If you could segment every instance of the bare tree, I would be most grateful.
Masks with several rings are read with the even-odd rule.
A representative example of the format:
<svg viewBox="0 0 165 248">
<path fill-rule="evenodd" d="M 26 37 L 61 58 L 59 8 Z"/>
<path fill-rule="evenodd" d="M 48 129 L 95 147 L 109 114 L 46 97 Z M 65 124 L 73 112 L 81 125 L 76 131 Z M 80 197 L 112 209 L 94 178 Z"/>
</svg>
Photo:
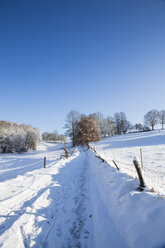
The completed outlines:
<svg viewBox="0 0 165 248">
<path fill-rule="evenodd" d="M 136 130 L 136 131 L 140 131 L 139 132 L 143 131 L 143 127 L 144 128 L 142 124 L 140 123 L 136 123 L 134 127 Z"/>
<path fill-rule="evenodd" d="M 150 126 L 152 129 L 153 131 L 156 124 L 158 124 L 159 120 L 159 112 L 156 110 L 152 110 L 148 112 L 147 112 L 144 117 L 144 121 L 145 125 Z"/>
<path fill-rule="evenodd" d="M 159 120 L 162 127 L 162 131 L 164 129 L 165 119 L 165 110 L 161 110 L 159 113 Z"/>
<path fill-rule="evenodd" d="M 118 135 L 122 134 L 121 133 L 121 126 L 120 113 L 116 112 L 118 113 L 115 113 L 114 118 L 115 126 L 115 130 Z"/>
<path fill-rule="evenodd" d="M 77 124 L 80 120 L 80 114 L 76 111 L 70 111 L 70 112 L 67 116 L 66 123 L 64 127 L 66 130 L 66 135 L 70 137 L 72 141 L 74 147 L 76 144 L 77 128 Z"/>
<path fill-rule="evenodd" d="M 92 118 L 86 117 L 82 117 L 78 124 L 77 142 L 77 143 L 82 145 L 87 146 L 89 145 L 89 142 L 96 142 L 100 140 L 100 128 L 97 120 Z"/>
<path fill-rule="evenodd" d="M 104 137 L 114 135 L 114 119 L 110 116 L 109 116 L 105 118 L 103 114 L 99 112 L 91 114 L 87 117 L 94 119 L 98 121 L 100 129 L 101 136 Z"/>
<path fill-rule="evenodd" d="M 114 117 L 114 121 L 116 132 L 118 135 L 124 133 L 124 134 L 128 131 L 131 126 L 131 123 L 128 121 L 124 112 L 120 112 L 118 113 L 119 112 L 115 113 Z"/>
<path fill-rule="evenodd" d="M 128 121 L 124 112 L 120 112 L 121 124 L 121 129 L 122 133 L 125 133 L 123 134 L 127 133 L 127 132 L 131 126 L 131 123 Z"/>
</svg>

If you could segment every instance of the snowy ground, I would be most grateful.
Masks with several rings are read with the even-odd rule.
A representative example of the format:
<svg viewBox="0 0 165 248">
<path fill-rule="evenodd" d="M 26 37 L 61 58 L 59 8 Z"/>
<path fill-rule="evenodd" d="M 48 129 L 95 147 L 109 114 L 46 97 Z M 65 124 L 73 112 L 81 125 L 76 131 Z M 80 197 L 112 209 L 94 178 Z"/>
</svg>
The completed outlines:
<svg viewBox="0 0 165 248">
<path fill-rule="evenodd" d="M 142 151 L 142 170 L 145 181 L 148 187 L 165 196 L 165 131 L 160 130 L 156 131 L 143 133 L 138 133 L 116 136 L 104 139 L 100 142 L 91 144 L 96 150 L 99 155 L 103 158 L 112 166 L 114 166 L 113 159 L 123 173 L 124 172 L 133 177 L 136 178 L 137 176 L 133 162 L 133 158 L 136 157 L 141 165 L 140 148 Z"/>
<path fill-rule="evenodd" d="M 1 223 L 0 230 L 0 246 L 8 248 L 13 246 L 14 243 L 19 245 L 15 247 L 71 247 L 90 246 L 91 232 L 91 226 L 90 207 L 88 193 L 88 179 L 89 175 L 87 165 L 88 166 L 86 152 L 81 149 L 81 152 L 78 151 L 68 159 L 59 159 L 63 151 L 59 145 L 48 144 L 42 146 L 38 152 L 29 153 L 22 155 L 1 155 L 1 181 L 0 186 L 1 190 L 0 199 L 0 219 Z M 43 157 L 47 156 L 47 168 L 43 169 Z"/>
<path fill-rule="evenodd" d="M 139 248 L 161 248 L 165 247 L 165 238 L 164 234 L 165 226 L 165 200 L 154 193 L 149 192 L 149 190 L 142 192 L 137 192 L 138 181 L 118 171 L 112 167 L 96 158 L 94 152 L 80 147 L 69 159 L 59 159 L 63 152 L 62 145 L 46 144 L 42 143 L 38 151 L 29 153 L 0 155 L 0 247 L 12 248 L 15 247 L 36 247 L 56 248 L 72 247 L 107 248 L 111 247 L 116 248 L 124 247 Z M 159 149 L 165 147 L 163 140 L 163 133 L 143 134 L 143 137 L 127 135 L 104 140 L 94 145 L 103 155 L 105 146 L 108 156 L 111 143 L 115 149 L 119 149 L 124 157 L 124 149 L 129 152 L 129 146 L 126 146 L 127 143 L 132 142 L 131 150 L 135 146 L 136 151 L 138 141 L 146 138 L 146 148 L 149 147 L 147 140 L 151 136 L 158 140 L 155 146 L 155 152 L 160 153 Z M 47 168 L 43 169 L 43 157 L 47 156 Z M 162 164 L 158 164 L 163 167 L 163 163 L 161 159 Z M 157 170 L 156 164 L 156 160 L 154 165 Z"/>
</svg>

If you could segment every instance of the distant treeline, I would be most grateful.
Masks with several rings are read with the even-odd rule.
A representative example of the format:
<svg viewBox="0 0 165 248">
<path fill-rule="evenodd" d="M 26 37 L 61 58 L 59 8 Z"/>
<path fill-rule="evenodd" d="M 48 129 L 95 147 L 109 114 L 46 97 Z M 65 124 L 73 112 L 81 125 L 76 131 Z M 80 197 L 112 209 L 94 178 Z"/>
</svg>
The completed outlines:
<svg viewBox="0 0 165 248">
<path fill-rule="evenodd" d="M 40 130 L 29 125 L 20 124 L 11 122 L 4 121 L 0 121 L 0 153 L 11 153 L 18 152 L 18 153 L 26 151 L 30 149 L 35 150 L 41 139 L 52 142 L 65 142 L 68 135 L 72 141 L 74 146 L 79 144 L 86 145 L 92 141 L 98 141 L 102 137 L 106 137 L 116 135 L 124 134 L 130 132 L 140 132 L 153 130 L 157 124 L 161 125 L 162 129 L 164 129 L 165 121 L 165 110 L 158 111 L 156 110 L 151 110 L 145 114 L 144 119 L 144 124 L 138 123 L 134 125 L 128 120 L 124 112 L 119 112 L 115 113 L 113 117 L 109 116 L 105 117 L 102 113 L 99 112 L 88 115 L 80 114 L 76 111 L 71 111 L 67 116 L 65 127 L 66 131 L 66 135 L 58 134 L 58 131 L 50 132 L 46 132 L 41 135 Z"/>
<path fill-rule="evenodd" d="M 145 114 L 144 119 L 144 124 L 138 123 L 134 125 L 128 120 L 124 112 L 119 112 L 115 113 L 113 117 L 109 116 L 105 117 L 102 113 L 99 112 L 87 115 L 81 114 L 76 111 L 72 111 L 67 115 L 65 127 L 66 131 L 66 135 L 70 137 L 72 141 L 73 145 L 88 143 L 95 140 L 97 135 L 97 140 L 99 140 L 99 137 L 106 137 L 116 135 L 125 134 L 129 132 L 141 132 L 154 130 L 155 125 L 159 124 L 164 130 L 165 120 L 165 110 L 158 111 L 156 110 L 151 110 Z M 86 140 L 86 138 L 92 131 L 94 136 Z M 93 122 L 90 120 L 95 120 L 95 123 L 91 124 Z M 86 125 L 87 121 L 91 125 Z M 83 124 L 83 132 L 82 129 L 82 123 Z M 85 122 L 85 129 L 84 127 Z"/>
<path fill-rule="evenodd" d="M 36 150 L 37 146 L 39 143 L 41 139 L 41 135 L 39 129 L 33 127 L 29 125 L 20 124 L 11 122 L 4 121 L 0 121 L 0 153 L 15 153 L 15 152 L 19 153 L 24 152 L 30 149 L 35 150 Z"/>
<path fill-rule="evenodd" d="M 47 142 L 66 142 L 67 138 L 65 135 L 60 134 L 59 135 L 57 131 L 53 131 L 55 132 L 44 132 L 42 135 L 42 140 L 46 141 Z"/>
</svg>

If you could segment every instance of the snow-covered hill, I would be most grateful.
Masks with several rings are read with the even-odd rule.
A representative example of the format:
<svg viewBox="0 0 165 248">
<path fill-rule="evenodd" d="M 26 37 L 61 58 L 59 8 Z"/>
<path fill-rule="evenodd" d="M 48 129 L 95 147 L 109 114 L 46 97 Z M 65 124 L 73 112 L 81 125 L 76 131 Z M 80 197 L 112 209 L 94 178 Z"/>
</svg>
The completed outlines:
<svg viewBox="0 0 165 248">
<path fill-rule="evenodd" d="M 136 133 L 124 135 L 116 136 L 104 139 L 100 142 L 93 144 L 92 145 L 100 156 L 106 160 L 111 166 L 114 166 L 113 160 L 114 160 L 122 172 L 126 172 L 129 175 L 135 178 L 137 177 L 137 173 L 133 164 L 133 158 L 136 157 L 141 165 L 141 153 L 142 155 L 142 170 L 145 182 L 149 188 L 154 190 L 159 193 L 165 195 L 165 131 L 159 130 L 157 131 L 140 133 Z"/>
<path fill-rule="evenodd" d="M 165 247 L 165 239 L 164 235 L 165 223 L 165 200 L 155 193 L 153 193 L 148 189 L 142 192 L 137 191 L 138 184 L 138 180 L 130 177 L 124 173 L 125 167 L 122 168 L 121 172 L 112 167 L 108 163 L 103 163 L 96 157 L 94 152 L 81 147 L 72 155 L 68 159 L 60 158 L 61 154 L 63 153 L 62 146 L 49 143 L 42 143 L 38 150 L 34 152 L 21 154 L 8 154 L 0 155 L 0 247 L 10 248 L 17 247 L 36 247 L 53 248 L 72 247 L 107 248 L 111 247 L 116 248 L 124 247 L 139 248 L 148 247 L 152 248 Z M 155 132 L 124 135 L 105 139 L 93 145 L 99 153 L 107 159 L 110 164 L 115 159 L 129 165 L 133 168 L 132 157 L 139 155 L 139 148 L 141 147 L 143 151 L 143 159 L 144 167 L 156 170 L 164 170 L 164 166 L 165 132 Z M 45 155 L 47 159 L 47 169 L 43 168 L 43 159 Z M 118 163 L 120 168 L 123 166 Z"/>
</svg>

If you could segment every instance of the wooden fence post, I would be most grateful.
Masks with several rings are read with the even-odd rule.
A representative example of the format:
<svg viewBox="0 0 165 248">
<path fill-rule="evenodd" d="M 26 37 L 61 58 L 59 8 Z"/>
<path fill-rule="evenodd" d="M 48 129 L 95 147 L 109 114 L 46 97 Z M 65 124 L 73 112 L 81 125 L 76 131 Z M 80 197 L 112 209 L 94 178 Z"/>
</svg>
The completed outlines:
<svg viewBox="0 0 165 248">
<path fill-rule="evenodd" d="M 46 168 L 46 157 L 44 157 L 44 168 Z"/>
<path fill-rule="evenodd" d="M 140 191 L 143 191 L 145 187 L 145 185 L 141 171 L 140 165 L 136 158 L 134 158 L 133 162 L 136 170 L 139 178 L 140 184 L 138 188 Z"/>
<path fill-rule="evenodd" d="M 113 162 L 116 167 L 118 171 L 119 169 L 119 168 L 114 160 L 113 161 Z"/>
</svg>

